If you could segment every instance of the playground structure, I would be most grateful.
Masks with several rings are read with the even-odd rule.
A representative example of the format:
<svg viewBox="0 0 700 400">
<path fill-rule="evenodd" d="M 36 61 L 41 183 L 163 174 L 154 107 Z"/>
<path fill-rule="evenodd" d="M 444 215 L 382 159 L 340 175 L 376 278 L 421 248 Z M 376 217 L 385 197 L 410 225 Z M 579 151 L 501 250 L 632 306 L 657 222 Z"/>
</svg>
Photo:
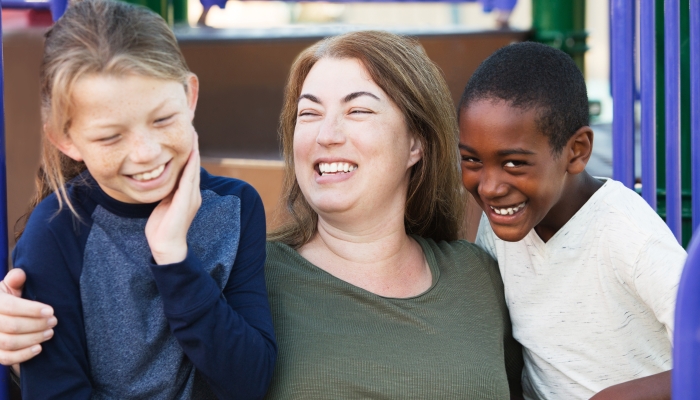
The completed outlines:
<svg viewBox="0 0 700 400">
<path fill-rule="evenodd" d="M 698 101 L 700 94 L 700 0 L 611 0 L 611 80 L 614 103 L 613 136 L 613 177 L 631 188 L 635 185 L 634 167 L 635 39 L 635 7 L 640 6 L 640 75 L 642 164 L 641 191 L 646 201 L 664 217 L 679 241 L 687 243 L 700 221 L 700 117 Z M 190 68 L 200 77 L 202 91 L 195 124 L 199 132 L 204 166 L 213 173 L 237 177 L 251 182 L 262 195 L 269 223 L 273 221 L 281 174 L 276 132 L 284 82 L 293 58 L 304 48 L 323 37 L 340 33 L 344 30 L 269 30 L 265 33 L 188 30 L 175 30 Z M 689 256 L 679 289 L 676 316 L 673 383 L 674 399 L 692 399 L 700 392 L 700 298 L 700 234 L 688 246 Z M 443 70 L 455 103 L 467 79 L 482 60 L 502 45 L 526 39 L 526 33 L 510 31 L 475 32 L 454 29 L 439 31 L 397 31 L 417 37 L 426 52 Z M 586 37 L 582 21 L 584 0 L 561 2 L 550 0 L 533 0 L 533 25 L 535 38 L 569 52 L 582 68 Z M 23 211 L 21 199 L 9 214 L 6 170 L 4 102 L 0 102 L 0 260 L 8 261 L 8 219 L 13 222 Z M 22 117 L 37 126 L 18 128 L 17 133 L 37 135 L 22 151 L 34 148 L 36 153 L 28 157 L 22 153 L 24 175 L 10 178 L 25 182 L 25 190 L 30 190 L 38 158 L 38 98 L 36 110 Z M 43 30 L 38 29 L 15 37 L 21 45 L 12 47 L 21 56 L 40 58 Z M 28 8 L 51 11 L 54 21 L 63 13 L 65 0 L 30 2 L 19 0 L 1 0 L 2 8 Z M 173 19 L 175 4 L 164 1 L 146 0 L 154 4 L 142 4 L 170 12 Z M 5 372 L 0 378 L 0 400 L 7 399 L 8 379 Z M 0 91 L 9 92 L 3 85 L 3 55 L 0 50 Z M 681 55 L 682 37 L 690 43 L 689 54 Z M 36 96 L 34 92 L 13 81 L 12 85 L 25 91 L 25 96 Z M 552 12 L 556 5 L 565 3 L 565 11 Z M 690 81 L 689 90 L 683 86 L 684 79 Z M 572 18 L 559 18 L 563 12 Z M 0 265 L 3 276 L 7 265 Z M 684 220 L 687 232 L 682 233 Z M 688 134 L 680 135 L 684 127 Z M 687 91 L 689 100 L 682 97 Z"/>
</svg>

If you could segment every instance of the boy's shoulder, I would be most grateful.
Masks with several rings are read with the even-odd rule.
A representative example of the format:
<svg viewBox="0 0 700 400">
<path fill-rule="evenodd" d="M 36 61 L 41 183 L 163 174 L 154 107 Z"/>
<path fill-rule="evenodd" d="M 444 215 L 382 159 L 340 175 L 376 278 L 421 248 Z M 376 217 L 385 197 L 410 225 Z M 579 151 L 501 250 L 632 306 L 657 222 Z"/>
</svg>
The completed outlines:
<svg viewBox="0 0 700 400">
<path fill-rule="evenodd" d="M 588 220 L 587 225 L 598 227 L 602 236 L 608 240 L 625 241 L 633 237 L 643 237 L 664 236 L 673 237 L 671 231 L 661 218 L 638 193 L 626 187 L 620 182 L 608 178 L 605 183 L 591 199 L 590 207 L 584 206 L 581 218 Z"/>
</svg>

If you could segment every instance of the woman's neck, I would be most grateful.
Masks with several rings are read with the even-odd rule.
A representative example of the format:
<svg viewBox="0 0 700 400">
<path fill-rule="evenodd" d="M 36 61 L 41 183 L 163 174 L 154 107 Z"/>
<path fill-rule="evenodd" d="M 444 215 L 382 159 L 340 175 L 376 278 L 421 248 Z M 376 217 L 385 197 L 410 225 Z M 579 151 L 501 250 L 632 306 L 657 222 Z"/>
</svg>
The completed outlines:
<svg viewBox="0 0 700 400">
<path fill-rule="evenodd" d="M 375 221 L 369 226 L 339 227 L 319 217 L 318 230 L 313 239 L 298 250 L 300 255 L 323 270 L 342 280 L 380 296 L 401 298 L 415 296 L 427 290 L 432 285 L 432 275 L 419 244 L 407 235 L 401 218 L 400 223 L 383 220 Z"/>
</svg>

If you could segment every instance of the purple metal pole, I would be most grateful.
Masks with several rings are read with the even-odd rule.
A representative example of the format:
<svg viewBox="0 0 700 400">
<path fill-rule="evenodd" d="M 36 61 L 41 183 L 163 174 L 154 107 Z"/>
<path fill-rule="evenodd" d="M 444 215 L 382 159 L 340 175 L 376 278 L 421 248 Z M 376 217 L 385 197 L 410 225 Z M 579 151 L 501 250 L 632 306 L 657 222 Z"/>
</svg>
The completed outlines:
<svg viewBox="0 0 700 400">
<path fill-rule="evenodd" d="M 2 9 L 0 6 L 0 277 L 4 277 L 8 270 L 8 244 L 7 221 L 7 204 L 6 181 L 5 133 L 4 108 L 4 84 L 2 38 Z M 7 367 L 0 366 L 0 400 L 9 400 L 9 394 L 10 382 Z"/>
<path fill-rule="evenodd" d="M 679 0 L 665 0 L 664 7 L 665 42 L 664 46 L 665 58 L 665 114 L 666 122 L 665 126 L 666 132 L 666 222 L 669 227 L 679 242 L 681 241 L 681 168 L 680 143 L 680 30 L 679 26 L 680 18 Z"/>
<path fill-rule="evenodd" d="M 698 334 L 700 319 L 700 307 L 696 306 L 700 303 L 700 236 L 697 231 L 691 241 L 688 248 L 688 255 L 678 288 L 675 316 L 675 327 L 673 345 L 672 399 L 677 400 L 689 400 L 696 399 L 700 389 L 700 380 L 697 375 L 700 367 L 700 338 Z"/>
<path fill-rule="evenodd" d="M 655 29 L 654 0 L 641 0 L 640 5 L 640 69 L 641 125 L 641 144 L 642 170 L 642 196 L 653 209 L 657 210 L 656 177 L 656 153 L 655 88 Z"/>
<path fill-rule="evenodd" d="M 613 178 L 621 182 L 626 186 L 632 188 L 634 184 L 634 90 L 635 80 L 634 58 L 635 14 L 635 0 L 611 0 L 610 4 L 611 18 L 611 47 L 613 114 Z"/>
<path fill-rule="evenodd" d="M 691 113 L 691 169 L 692 191 L 692 223 L 693 231 L 696 232 L 700 223 L 700 111 L 700 78 L 700 0 L 690 0 L 690 57 L 691 109 L 696 111 Z"/>
</svg>

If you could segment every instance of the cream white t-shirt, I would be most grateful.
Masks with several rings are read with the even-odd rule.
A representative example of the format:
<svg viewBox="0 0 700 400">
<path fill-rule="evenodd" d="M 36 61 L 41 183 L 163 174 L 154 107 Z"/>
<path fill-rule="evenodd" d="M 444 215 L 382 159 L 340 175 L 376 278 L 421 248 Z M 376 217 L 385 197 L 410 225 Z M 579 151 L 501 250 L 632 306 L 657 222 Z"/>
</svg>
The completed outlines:
<svg viewBox="0 0 700 400">
<path fill-rule="evenodd" d="M 476 242 L 498 261 L 505 288 L 505 295 L 512 322 L 514 336 L 523 346 L 525 364 L 523 382 L 526 398 L 559 399 L 587 399 L 606 387 L 671 369 L 671 345 L 676 292 L 686 254 L 664 222 L 640 196 L 617 181 L 607 180 L 572 218 L 545 244 L 534 230 L 519 242 L 505 242 L 495 235 L 486 217 L 482 215 Z"/>
</svg>

